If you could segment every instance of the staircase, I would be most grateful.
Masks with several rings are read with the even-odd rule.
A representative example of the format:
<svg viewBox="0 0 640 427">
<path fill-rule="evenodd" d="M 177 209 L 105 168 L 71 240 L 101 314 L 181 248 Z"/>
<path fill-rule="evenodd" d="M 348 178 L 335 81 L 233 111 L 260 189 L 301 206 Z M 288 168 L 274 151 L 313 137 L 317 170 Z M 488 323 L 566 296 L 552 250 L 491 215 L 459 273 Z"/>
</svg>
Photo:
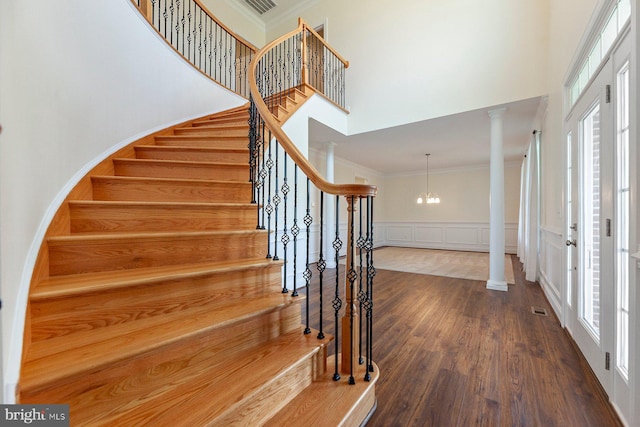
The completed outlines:
<svg viewBox="0 0 640 427">
<path fill-rule="evenodd" d="M 301 323 L 301 297 L 282 294 L 282 262 L 265 259 L 267 230 L 256 230 L 256 205 L 250 203 L 252 188 L 248 178 L 248 110 L 245 106 L 208 117 L 145 138 L 104 161 L 76 187 L 55 217 L 40 254 L 30 294 L 22 369 L 17 401 L 21 403 L 68 403 L 72 425 L 185 425 L 359 425 L 375 405 L 374 380 L 352 386 L 332 381 L 327 357 L 329 337 L 319 341 L 315 333 L 304 335 Z"/>
</svg>

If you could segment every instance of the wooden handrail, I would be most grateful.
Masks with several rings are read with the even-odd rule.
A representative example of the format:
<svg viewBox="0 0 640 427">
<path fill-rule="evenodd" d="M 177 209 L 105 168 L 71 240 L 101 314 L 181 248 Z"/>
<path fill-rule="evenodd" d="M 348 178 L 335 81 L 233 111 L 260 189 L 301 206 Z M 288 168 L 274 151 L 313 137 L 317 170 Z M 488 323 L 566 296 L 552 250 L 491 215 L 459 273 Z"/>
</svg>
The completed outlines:
<svg viewBox="0 0 640 427">
<path fill-rule="evenodd" d="M 313 34 L 316 38 L 320 40 L 324 46 L 332 52 L 345 66 L 345 68 L 349 68 L 349 62 L 344 58 L 331 46 L 325 41 L 323 37 L 318 34 L 305 20 L 299 17 L 298 24 L 298 28 L 295 32 L 300 32 L 306 30 Z"/>
<path fill-rule="evenodd" d="M 257 85 L 257 76 L 256 69 L 260 60 L 275 46 L 293 36 L 311 28 L 304 20 L 299 19 L 299 24 L 296 29 L 280 37 L 269 43 L 256 53 L 249 67 L 249 76 L 250 92 L 257 109 L 273 137 L 277 139 L 291 158 L 318 189 L 332 195 L 365 197 L 377 195 L 377 187 L 372 185 L 356 184 L 337 184 L 326 181 L 287 135 L 275 119 L 264 101 Z M 311 29 L 322 41 L 346 66 L 348 62 L 341 57 L 320 37 Z"/>
</svg>

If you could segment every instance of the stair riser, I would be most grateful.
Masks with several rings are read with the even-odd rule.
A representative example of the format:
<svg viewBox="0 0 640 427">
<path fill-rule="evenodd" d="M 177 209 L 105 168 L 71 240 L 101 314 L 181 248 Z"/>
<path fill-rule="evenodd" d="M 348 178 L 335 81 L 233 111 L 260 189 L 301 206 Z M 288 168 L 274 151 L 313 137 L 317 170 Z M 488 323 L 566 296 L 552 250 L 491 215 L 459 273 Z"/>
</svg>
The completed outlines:
<svg viewBox="0 0 640 427">
<path fill-rule="evenodd" d="M 179 279 L 154 282 L 140 286 L 125 287 L 107 292 L 95 293 L 31 302 L 32 326 L 32 338 L 33 342 L 55 338 L 89 330 L 97 330 L 114 325 L 195 308 L 207 307 L 211 310 L 219 309 L 229 302 L 276 293 L 281 290 L 281 265 L 275 264 L 269 267 L 247 269 L 238 271 L 214 273 Z"/>
<path fill-rule="evenodd" d="M 156 145 L 161 146 L 173 146 L 196 147 L 235 149 L 247 149 L 249 141 L 247 136 L 241 137 L 219 137 L 192 135 L 175 135 L 171 136 L 159 136 L 155 138 Z"/>
<path fill-rule="evenodd" d="M 239 353 L 250 349 L 300 327 L 301 319 L 299 304 L 292 304 L 280 309 L 255 315 L 242 321 L 234 322 L 214 329 L 208 332 L 185 337 L 173 343 L 105 367 L 97 367 L 91 371 L 79 373 L 75 376 L 31 390 L 25 389 L 21 390 L 21 403 L 33 403 L 46 401 L 48 403 L 68 403 L 74 409 L 74 423 L 82 423 L 94 417 L 102 417 L 109 408 L 116 408 L 130 405 L 137 396 L 137 386 L 141 388 L 151 382 L 156 382 L 157 386 L 152 393 L 159 396 L 170 391 L 171 387 L 177 383 L 186 383 L 190 378 L 184 376 L 181 370 L 199 363 L 203 364 L 200 375 L 210 371 L 212 376 L 216 375 L 216 360 L 223 361 Z M 145 394 L 144 400 L 153 396 Z"/>
<path fill-rule="evenodd" d="M 234 151 L 213 150 L 209 151 L 205 150 L 192 150 L 176 148 L 177 149 L 161 149 L 155 146 L 150 146 L 146 147 L 136 147 L 136 157 L 140 159 L 168 160 L 181 161 L 191 161 L 208 162 L 248 164 L 249 158 L 249 151 L 247 150 L 234 152 Z"/>
<path fill-rule="evenodd" d="M 191 202 L 210 202 L 247 203 L 251 201 L 251 183 L 242 183 L 183 181 L 163 181 L 153 182 L 149 180 L 133 180 L 103 179 L 94 177 L 92 181 L 93 185 L 93 199 L 105 201 Z"/>
<path fill-rule="evenodd" d="M 199 121 L 191 123 L 191 126 L 195 127 L 204 126 L 210 126 L 214 124 L 223 125 L 228 125 L 247 126 L 249 119 L 248 113 L 243 115 L 239 115 L 220 118 L 213 120 L 212 119 Z"/>
<path fill-rule="evenodd" d="M 230 181 L 249 181 L 249 164 L 238 165 L 218 164 L 209 165 L 198 163 L 181 163 L 159 162 L 131 159 L 122 160 L 114 159 L 115 176 L 122 176 L 162 178 L 190 179 Z"/>
<path fill-rule="evenodd" d="M 201 126 L 197 127 L 178 128 L 174 130 L 174 135 L 200 135 L 216 137 L 227 137 L 248 138 L 249 128 L 247 127 L 243 129 L 219 129 L 214 127 Z"/>
<path fill-rule="evenodd" d="M 138 205 L 133 206 L 91 205 L 76 206 L 72 204 L 70 207 L 71 233 L 114 232 L 140 232 L 203 231 L 238 230 L 251 230 L 256 228 L 257 218 L 256 208 L 252 206 L 232 206 L 196 207 L 183 206 L 179 208 Z"/>
<path fill-rule="evenodd" d="M 266 256 L 266 233 L 223 233 L 214 235 L 173 235 L 169 237 L 139 238 L 120 238 L 95 240 L 90 238 L 79 241 L 57 240 L 48 240 L 50 276 L 106 271 L 206 262 L 222 261 L 249 258 L 262 258 Z"/>
</svg>

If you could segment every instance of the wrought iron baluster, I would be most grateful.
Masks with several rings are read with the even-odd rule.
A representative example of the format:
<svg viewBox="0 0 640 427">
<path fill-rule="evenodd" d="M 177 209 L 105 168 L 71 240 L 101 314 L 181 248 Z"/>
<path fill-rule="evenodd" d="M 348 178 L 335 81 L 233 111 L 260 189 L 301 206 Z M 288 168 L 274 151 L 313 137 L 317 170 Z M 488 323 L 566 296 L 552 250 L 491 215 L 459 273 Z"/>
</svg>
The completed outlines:
<svg viewBox="0 0 640 427">
<path fill-rule="evenodd" d="M 297 284 L 297 238 L 299 234 L 300 230 L 297 222 L 298 212 L 298 166 L 294 162 L 294 214 L 293 223 L 291 231 L 293 238 L 293 288 L 292 297 L 298 297 Z"/>
<path fill-rule="evenodd" d="M 359 197 L 359 236 L 357 240 L 357 244 L 359 260 L 358 279 L 358 299 L 359 303 L 358 312 L 358 319 L 359 323 L 358 328 L 359 332 L 358 337 L 359 337 L 358 344 L 359 364 L 361 365 L 365 363 L 362 349 L 363 327 L 362 323 L 364 315 L 363 308 L 363 301 L 366 296 L 365 290 L 366 288 L 366 282 L 363 287 L 364 276 L 363 275 L 363 253 L 365 249 L 365 239 L 363 233 L 363 199 Z"/>
<path fill-rule="evenodd" d="M 316 265 L 319 275 L 319 332 L 317 336 L 318 339 L 324 339 L 323 326 L 323 274 L 326 268 L 326 262 L 323 251 L 324 249 L 324 192 L 320 190 L 320 207 L 319 214 L 320 212 L 319 234 L 320 238 L 319 245 L 319 258 Z"/>
<path fill-rule="evenodd" d="M 370 381 L 371 377 L 370 372 L 373 372 L 372 354 L 373 332 L 373 281 L 376 274 L 376 270 L 374 266 L 373 255 L 373 196 L 368 196 L 367 222 L 368 228 L 368 238 L 367 249 L 368 253 L 367 262 L 367 294 L 365 307 L 367 312 L 367 367 L 365 377 L 364 376 L 365 381 Z"/>
<path fill-rule="evenodd" d="M 281 239 L 283 245 L 284 267 L 284 283 L 282 293 L 288 293 L 287 283 L 288 279 L 287 275 L 288 259 L 288 251 L 287 249 L 290 238 L 288 234 L 287 223 L 288 215 L 287 217 L 288 195 L 290 188 L 288 184 L 287 167 L 287 160 L 288 156 L 285 150 L 284 152 L 283 183 L 281 190 L 283 195 L 284 205 L 283 203 L 284 216 L 283 233 Z M 277 160 L 277 153 L 276 158 Z"/>
<path fill-rule="evenodd" d="M 303 220 L 306 227 L 306 257 L 305 270 L 303 276 L 305 280 L 306 306 L 306 326 L 303 334 L 311 334 L 310 323 L 310 301 L 311 297 L 310 292 L 310 282 L 312 277 L 312 273 L 310 269 L 310 228 L 313 222 L 313 219 L 310 213 L 310 180 L 307 176 L 306 183 L 306 214 Z"/>
<path fill-rule="evenodd" d="M 271 217 L 274 209 L 273 208 L 271 197 L 271 193 L 272 185 L 271 187 L 273 162 L 272 157 L 272 145 L 270 142 L 268 145 L 268 158 L 266 161 L 267 172 L 268 176 L 268 182 L 267 187 L 265 190 L 267 193 L 267 204 L 265 208 L 265 212 L 267 213 L 267 229 L 270 230 L 271 228 Z M 267 258 L 272 258 L 271 251 L 271 240 L 269 237 L 267 240 Z M 267 144 L 266 140 L 264 143 Z M 270 137 L 270 131 L 269 134 Z"/>
<path fill-rule="evenodd" d="M 352 385 L 355 384 L 353 356 L 355 350 L 354 345 L 355 331 L 354 327 L 355 307 L 355 282 L 358 276 L 355 269 L 355 259 L 353 251 L 354 236 L 355 196 L 351 195 L 348 203 L 350 219 L 349 219 L 348 242 L 349 246 L 347 250 L 350 255 L 350 265 L 348 266 L 347 279 L 349 283 L 349 295 L 348 299 L 349 325 L 350 329 L 349 340 L 350 366 L 349 370 L 350 374 L 348 382 Z"/>
<path fill-rule="evenodd" d="M 271 141 L 271 133 L 270 131 L 269 146 L 273 144 L 275 145 L 275 182 L 273 202 L 274 206 L 274 220 L 275 224 L 274 229 L 274 260 L 279 260 L 278 251 L 278 217 L 279 205 L 281 201 L 281 198 L 279 194 L 279 162 L 278 155 L 280 147 L 278 141 Z M 286 288 L 286 280 L 284 285 L 283 293 Z"/>
<path fill-rule="evenodd" d="M 342 306 L 342 301 L 340 297 L 339 270 L 340 272 L 339 263 L 339 253 L 342 246 L 342 242 L 339 235 L 339 196 L 336 196 L 335 205 L 335 237 L 333 243 L 333 247 L 335 251 L 336 276 L 335 285 L 335 292 L 333 301 L 333 305 L 335 318 L 335 371 L 332 380 L 337 381 L 341 378 L 339 374 L 338 362 L 339 344 L 339 313 Z"/>
</svg>

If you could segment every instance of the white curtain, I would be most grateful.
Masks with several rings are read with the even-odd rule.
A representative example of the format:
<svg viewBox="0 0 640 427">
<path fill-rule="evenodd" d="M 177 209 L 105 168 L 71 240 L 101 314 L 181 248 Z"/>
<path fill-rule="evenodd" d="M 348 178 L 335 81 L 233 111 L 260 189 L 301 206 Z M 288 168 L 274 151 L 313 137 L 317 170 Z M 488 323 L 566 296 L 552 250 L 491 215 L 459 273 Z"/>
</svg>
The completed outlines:
<svg viewBox="0 0 640 427">
<path fill-rule="evenodd" d="M 521 172 L 521 187 L 517 255 L 523 265 L 526 280 L 533 281 L 537 279 L 538 258 L 539 206 L 540 171 L 539 162 L 540 133 L 538 130 L 533 136 L 528 147 L 526 156 L 523 162 Z"/>
</svg>

